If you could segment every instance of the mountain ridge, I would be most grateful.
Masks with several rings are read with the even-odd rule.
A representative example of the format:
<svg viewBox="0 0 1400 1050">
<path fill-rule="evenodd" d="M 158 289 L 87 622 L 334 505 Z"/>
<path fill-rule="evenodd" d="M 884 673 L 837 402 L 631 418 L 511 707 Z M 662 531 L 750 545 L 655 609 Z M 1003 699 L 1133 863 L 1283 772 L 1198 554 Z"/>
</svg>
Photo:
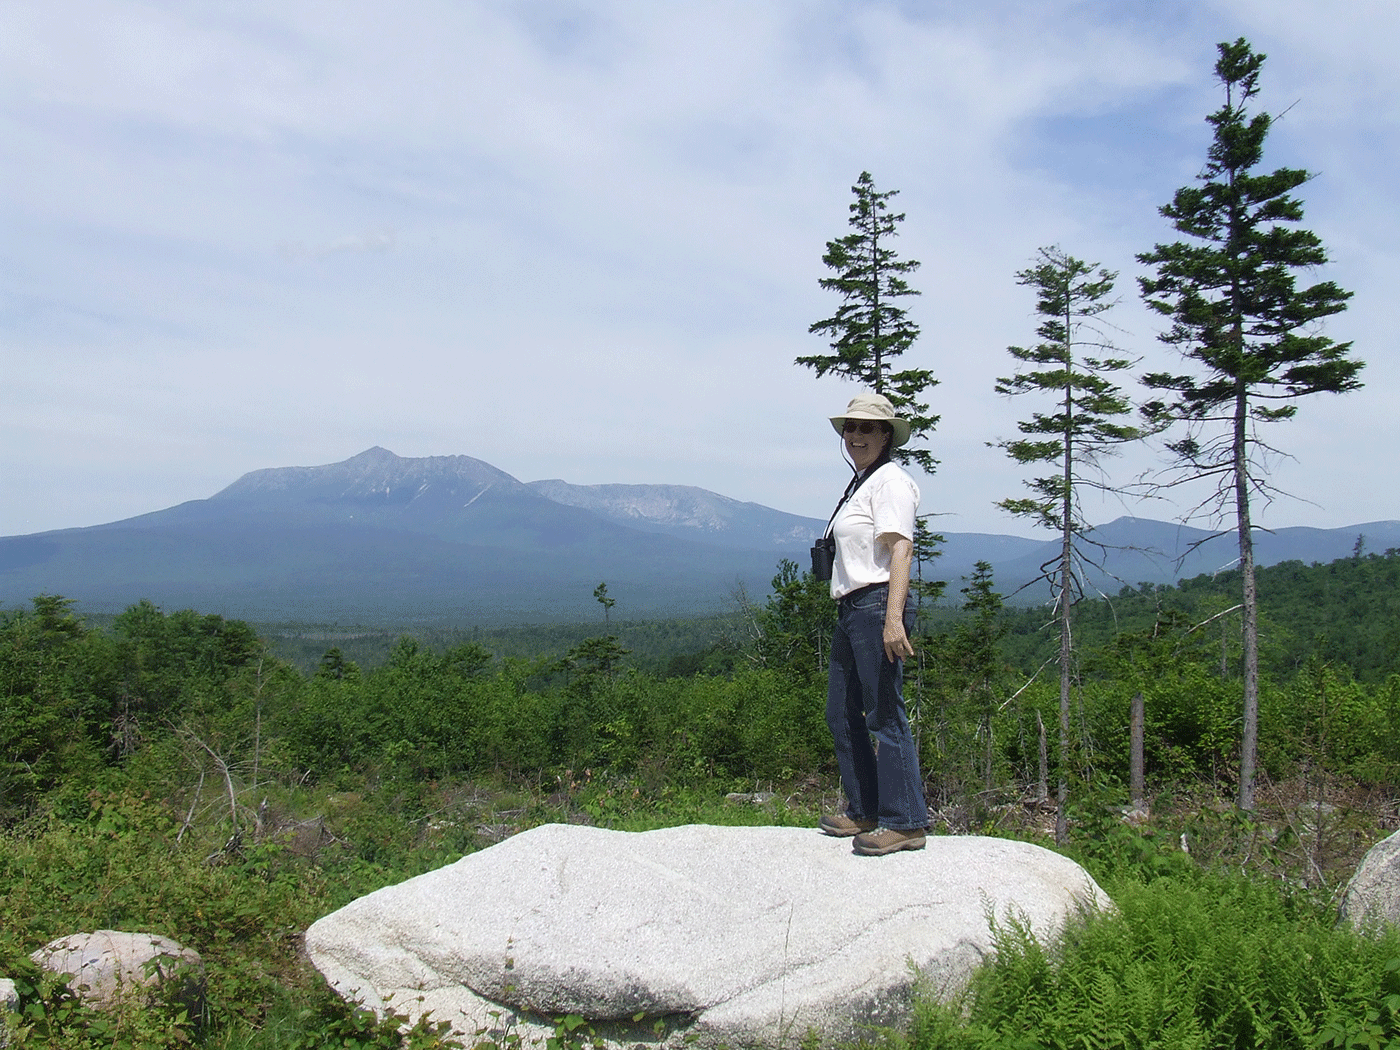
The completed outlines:
<svg viewBox="0 0 1400 1050">
<path fill-rule="evenodd" d="M 417 458 L 400 457 L 381 446 L 373 447 L 338 463 L 307 467 L 300 466 L 264 468 L 247 473 L 209 498 L 214 499 L 245 499 L 292 493 L 299 487 L 304 491 L 311 487 L 323 494 L 346 498 L 368 499 L 392 496 L 394 491 L 417 482 L 421 490 L 436 484 L 464 483 L 484 488 L 496 483 L 525 488 L 517 479 L 482 460 L 463 455 L 421 457 Z"/>
<path fill-rule="evenodd" d="M 590 510 L 619 523 L 676 535 L 691 535 L 697 533 L 721 541 L 727 546 L 772 546 L 778 549 L 809 547 L 825 526 L 825 522 L 779 511 L 751 502 L 742 502 L 695 486 L 671 485 L 605 484 L 584 486 L 555 479 L 526 483 L 529 488 L 558 503 Z"/>
<path fill-rule="evenodd" d="M 0 538 L 0 603 L 21 606 L 40 593 L 67 595 L 91 611 L 118 611 L 141 600 L 266 622 L 297 620 L 378 623 L 536 623 L 591 619 L 598 612 L 591 593 L 600 581 L 619 602 L 618 616 L 666 618 L 725 611 L 743 594 L 760 601 L 783 558 L 807 566 L 807 548 L 826 523 L 683 485 L 573 485 L 557 479 L 527 483 L 470 456 L 400 457 L 377 445 L 336 464 L 252 470 L 210 497 L 103 525 Z M 1165 582 L 1233 565 L 1233 532 L 1211 539 L 1205 529 L 1125 516 L 1094 530 L 1111 552 L 1090 586 L 1115 591 L 1124 583 Z M 1037 575 L 1041 563 L 1058 551 L 1058 541 L 982 533 L 950 533 L 929 575 L 950 580 L 946 600 L 957 602 L 958 580 L 984 559 L 995 566 L 997 588 L 1008 595 Z M 1359 530 L 1373 549 L 1400 546 L 1400 522 L 1374 522 L 1332 531 L 1295 527 L 1258 537 L 1260 564 L 1284 560 L 1332 560 L 1350 553 Z M 1135 551 L 1145 537 L 1173 538 L 1169 553 Z M 1177 552 L 1205 539 L 1177 565 Z M 1032 586 L 1020 600 L 1040 600 Z"/>
</svg>

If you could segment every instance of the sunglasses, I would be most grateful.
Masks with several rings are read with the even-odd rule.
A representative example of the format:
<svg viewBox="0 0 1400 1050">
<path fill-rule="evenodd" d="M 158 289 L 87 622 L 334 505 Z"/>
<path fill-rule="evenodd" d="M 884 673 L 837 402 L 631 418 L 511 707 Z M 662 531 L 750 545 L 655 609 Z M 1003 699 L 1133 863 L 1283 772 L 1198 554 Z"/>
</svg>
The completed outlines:
<svg viewBox="0 0 1400 1050">
<path fill-rule="evenodd" d="M 854 420 L 848 419 L 843 422 L 843 433 L 858 433 L 862 435 L 868 435 L 881 428 L 879 423 L 867 421 L 862 421 L 858 422 Z"/>
</svg>

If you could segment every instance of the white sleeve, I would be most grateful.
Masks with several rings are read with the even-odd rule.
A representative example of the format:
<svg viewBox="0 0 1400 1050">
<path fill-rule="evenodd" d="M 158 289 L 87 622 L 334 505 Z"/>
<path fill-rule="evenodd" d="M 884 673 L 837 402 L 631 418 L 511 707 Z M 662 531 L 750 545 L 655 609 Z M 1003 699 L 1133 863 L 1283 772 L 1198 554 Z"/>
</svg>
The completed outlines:
<svg viewBox="0 0 1400 1050">
<path fill-rule="evenodd" d="M 872 493 L 871 510 L 876 538 L 888 534 L 896 534 L 912 541 L 914 532 L 914 525 L 920 494 L 914 481 L 901 469 L 881 471 L 882 476 L 870 479 L 876 490 Z"/>
</svg>

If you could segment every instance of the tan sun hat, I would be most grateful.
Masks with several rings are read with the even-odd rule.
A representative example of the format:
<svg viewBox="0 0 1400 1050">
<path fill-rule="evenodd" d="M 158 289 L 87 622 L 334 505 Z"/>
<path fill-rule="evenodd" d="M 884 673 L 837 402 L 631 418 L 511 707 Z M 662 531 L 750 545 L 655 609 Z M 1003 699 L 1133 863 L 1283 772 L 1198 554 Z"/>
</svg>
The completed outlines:
<svg viewBox="0 0 1400 1050">
<path fill-rule="evenodd" d="M 846 419 L 873 420 L 890 424 L 893 431 L 891 447 L 901 447 L 910 439 L 911 427 L 909 422 L 895 415 L 891 402 L 884 395 L 866 392 L 857 395 L 849 402 L 846 412 L 838 416 L 830 417 L 830 421 L 837 432 L 842 433 Z"/>
</svg>

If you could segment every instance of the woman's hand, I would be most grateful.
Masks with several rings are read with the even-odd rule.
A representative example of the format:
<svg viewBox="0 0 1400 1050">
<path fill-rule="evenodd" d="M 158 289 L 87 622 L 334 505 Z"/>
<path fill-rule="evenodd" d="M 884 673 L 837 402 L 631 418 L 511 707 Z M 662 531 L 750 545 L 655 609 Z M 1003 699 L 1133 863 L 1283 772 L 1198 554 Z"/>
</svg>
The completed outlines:
<svg viewBox="0 0 1400 1050">
<path fill-rule="evenodd" d="M 891 662 L 913 656 L 914 651 L 903 625 L 902 616 L 893 617 L 887 613 L 883 639 L 886 656 Z"/>
</svg>

